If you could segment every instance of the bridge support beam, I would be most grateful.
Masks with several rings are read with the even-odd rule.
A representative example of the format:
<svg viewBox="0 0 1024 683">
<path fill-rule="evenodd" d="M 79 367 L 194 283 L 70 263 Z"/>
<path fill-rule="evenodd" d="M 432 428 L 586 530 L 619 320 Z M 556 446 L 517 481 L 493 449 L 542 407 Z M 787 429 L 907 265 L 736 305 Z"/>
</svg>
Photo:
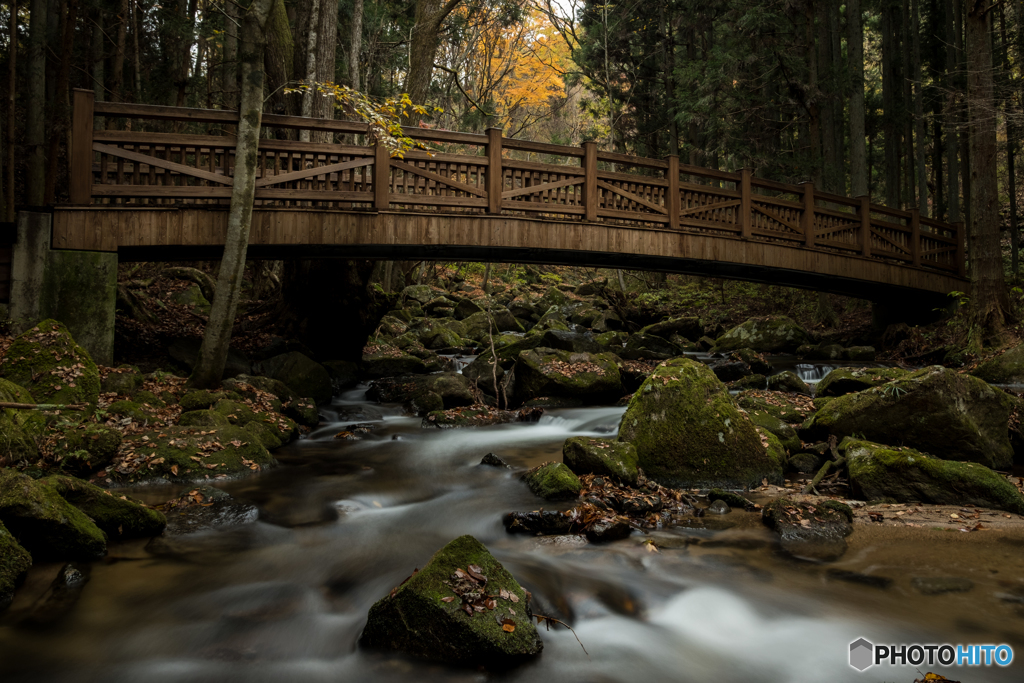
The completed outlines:
<svg viewBox="0 0 1024 683">
<path fill-rule="evenodd" d="M 17 224 L 17 240 L 12 251 L 11 291 L 9 312 L 15 332 L 22 332 L 44 319 L 52 318 L 64 323 L 75 340 L 88 351 L 95 362 L 107 365 L 113 364 L 114 325 L 117 282 L 117 253 L 51 250 L 51 213 L 19 212 Z"/>
</svg>

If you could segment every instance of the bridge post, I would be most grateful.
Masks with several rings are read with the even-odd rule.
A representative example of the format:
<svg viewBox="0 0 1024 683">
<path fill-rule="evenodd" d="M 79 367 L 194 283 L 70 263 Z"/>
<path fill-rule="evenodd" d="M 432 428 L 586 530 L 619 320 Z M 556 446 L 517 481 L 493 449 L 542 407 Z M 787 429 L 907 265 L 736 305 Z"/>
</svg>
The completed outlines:
<svg viewBox="0 0 1024 683">
<path fill-rule="evenodd" d="M 805 247 L 814 247 L 815 243 L 815 232 L 814 228 L 815 208 L 815 190 L 813 181 L 806 181 L 801 184 L 803 195 L 803 210 L 801 218 L 801 225 L 804 235 L 804 241 Z"/>
<path fill-rule="evenodd" d="M 375 146 L 374 153 L 374 179 L 373 183 L 374 197 L 374 208 L 378 211 L 385 211 L 389 209 L 390 169 L 390 154 L 387 148 L 378 141 Z"/>
<path fill-rule="evenodd" d="M 955 229 L 956 249 L 956 261 L 959 277 L 967 277 L 966 272 L 965 224 L 963 221 L 952 224 Z"/>
<path fill-rule="evenodd" d="M 587 222 L 596 222 L 598 218 L 597 153 L 597 143 L 593 141 L 584 142 L 584 157 L 583 161 L 584 179 L 583 197 L 585 212 L 584 217 Z"/>
<path fill-rule="evenodd" d="M 488 141 L 487 145 L 488 165 L 487 176 L 488 214 L 500 214 L 501 210 L 503 184 L 502 151 L 502 128 L 491 127 L 487 131 Z"/>
<path fill-rule="evenodd" d="M 73 96 L 72 129 L 72 139 L 70 157 L 69 199 L 72 205 L 87 205 L 91 203 L 92 181 L 94 100 L 95 96 L 93 90 L 75 89 Z"/>
<path fill-rule="evenodd" d="M 680 230 L 680 218 L 681 206 L 679 188 L 679 159 L 678 155 L 671 155 L 667 158 L 669 166 L 667 170 L 668 192 L 666 207 L 668 211 L 670 226 L 673 230 Z"/>
<path fill-rule="evenodd" d="M 911 231 L 909 249 L 911 256 L 913 266 L 917 267 L 921 265 L 921 244 L 920 221 L 920 209 L 915 207 L 909 210 L 911 214 L 910 223 Z"/>
<path fill-rule="evenodd" d="M 739 221 L 741 238 L 745 240 L 750 239 L 752 235 L 752 187 L 751 183 L 752 175 L 752 168 L 746 167 L 740 170 L 740 196 Z"/>
<path fill-rule="evenodd" d="M 862 195 L 856 198 L 860 201 L 858 212 L 860 220 L 860 238 L 861 252 L 862 256 L 871 257 L 871 230 L 870 205 L 871 207 L 870 195 Z"/>
</svg>

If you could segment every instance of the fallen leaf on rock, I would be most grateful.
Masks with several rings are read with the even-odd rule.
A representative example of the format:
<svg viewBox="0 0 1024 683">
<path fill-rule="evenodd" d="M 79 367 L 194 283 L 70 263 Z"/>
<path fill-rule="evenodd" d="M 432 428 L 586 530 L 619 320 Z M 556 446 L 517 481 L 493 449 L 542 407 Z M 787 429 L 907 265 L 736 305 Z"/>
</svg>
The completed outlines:
<svg viewBox="0 0 1024 683">
<path fill-rule="evenodd" d="M 443 598 L 442 597 L 442 601 L 446 603 L 451 603 L 456 598 L 453 596 L 448 596 Z"/>
<path fill-rule="evenodd" d="M 504 632 L 510 633 L 514 632 L 516 626 L 514 621 L 510 619 L 503 620 L 503 624 L 502 628 Z"/>
</svg>

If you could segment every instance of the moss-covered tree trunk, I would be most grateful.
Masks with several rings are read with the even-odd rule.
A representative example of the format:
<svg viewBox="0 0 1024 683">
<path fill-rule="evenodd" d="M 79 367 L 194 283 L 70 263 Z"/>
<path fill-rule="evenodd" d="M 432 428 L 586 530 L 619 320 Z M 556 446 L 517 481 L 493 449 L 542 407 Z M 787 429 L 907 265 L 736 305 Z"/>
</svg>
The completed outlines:
<svg viewBox="0 0 1024 683">
<path fill-rule="evenodd" d="M 970 218 L 969 233 L 970 273 L 972 283 L 971 318 L 973 330 L 971 347 L 979 351 L 985 337 L 999 335 L 1003 330 L 1009 309 L 1004 280 L 997 179 L 996 112 L 992 72 L 993 66 L 990 3 L 984 0 L 969 4 L 965 19 L 968 59 L 968 98 L 970 173 Z"/>
<path fill-rule="evenodd" d="M 199 356 L 190 380 L 193 385 L 204 388 L 216 385 L 223 374 L 242 282 L 254 200 L 258 152 L 264 94 L 264 75 L 263 64 L 265 40 L 264 30 L 273 0 L 255 0 L 243 17 L 240 56 L 242 78 L 234 174 L 226 242 L 218 277 L 217 287 Z"/>
</svg>

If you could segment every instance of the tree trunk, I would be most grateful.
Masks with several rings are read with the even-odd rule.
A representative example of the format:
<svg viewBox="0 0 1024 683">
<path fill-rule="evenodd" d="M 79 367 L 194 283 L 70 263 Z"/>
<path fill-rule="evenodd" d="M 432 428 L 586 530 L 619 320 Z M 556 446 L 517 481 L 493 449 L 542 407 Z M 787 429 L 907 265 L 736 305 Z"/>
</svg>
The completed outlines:
<svg viewBox="0 0 1024 683">
<path fill-rule="evenodd" d="M 106 100 L 105 81 L 105 64 L 103 24 L 103 13 L 101 8 L 97 8 L 92 15 L 90 50 L 90 61 L 92 66 L 91 75 L 95 101 L 102 102 Z M 105 122 L 102 117 L 94 117 L 94 126 L 95 130 L 105 130 Z"/>
<path fill-rule="evenodd" d="M 411 32 L 409 44 L 409 64 L 404 89 L 414 103 L 425 103 L 428 97 L 434 62 L 440 39 L 439 34 L 442 23 L 453 10 L 460 4 L 461 0 L 448 0 L 442 4 L 442 0 L 417 0 L 415 10 L 415 22 Z"/>
<path fill-rule="evenodd" d="M 969 234 L 972 289 L 970 317 L 974 327 L 970 348 L 979 352 L 985 339 L 1002 333 L 1009 311 L 1004 281 L 1001 245 L 997 177 L 997 147 L 995 106 L 992 71 L 993 61 L 991 34 L 991 5 L 985 0 L 977 0 L 964 15 L 968 74 L 968 108 L 971 200 Z"/>
<path fill-rule="evenodd" d="M 46 118 L 46 41 L 48 17 L 48 7 L 47 0 L 31 0 L 28 52 L 25 136 L 28 160 L 26 180 L 26 204 L 31 207 L 40 207 L 44 206 L 46 166 L 44 129 Z"/>
<path fill-rule="evenodd" d="M 893 0 L 883 0 L 881 15 L 882 48 L 883 112 L 884 153 L 885 203 L 892 207 L 899 207 L 901 198 L 900 187 L 900 137 L 901 124 L 899 104 L 902 100 L 902 75 L 899 68 L 900 57 L 899 53 L 898 26 L 899 7 L 894 5 Z"/>
<path fill-rule="evenodd" d="M 73 52 L 75 31 L 77 22 L 78 0 L 67 0 L 61 23 L 62 40 L 59 67 L 56 76 L 55 91 L 56 95 L 51 105 L 51 115 L 48 136 L 48 163 L 45 194 L 45 204 L 53 204 L 55 200 L 57 179 L 60 168 L 60 144 L 63 138 L 68 142 L 66 149 L 70 150 L 70 107 L 69 86 L 71 59 Z"/>
<path fill-rule="evenodd" d="M 142 102 L 142 94 L 141 77 L 142 73 L 141 64 L 141 56 L 139 42 L 139 35 L 142 25 L 138 18 L 139 8 L 139 2 L 136 0 L 132 5 L 132 18 L 133 26 L 132 30 L 133 44 L 133 64 L 134 90 L 135 102 Z"/>
<path fill-rule="evenodd" d="M 351 27 L 349 49 L 349 85 L 355 90 L 361 90 L 360 54 L 362 49 L 362 41 L 364 0 L 354 0 L 351 21 Z"/>
<path fill-rule="evenodd" d="M 318 96 L 316 85 L 319 81 L 317 70 L 317 45 L 320 21 L 320 0 L 311 0 L 305 51 L 305 71 L 302 79 L 310 88 L 304 91 L 302 96 L 301 115 L 305 117 L 313 117 L 313 99 Z M 310 130 L 303 129 L 299 131 L 299 141 L 310 142 Z"/>
<path fill-rule="evenodd" d="M 955 23 L 953 3 L 947 2 L 943 4 L 945 11 L 945 19 L 946 71 L 944 83 L 947 93 L 944 119 L 947 184 L 947 208 L 946 218 L 948 222 L 955 223 L 961 221 L 960 200 L 960 170 L 958 164 L 958 136 L 956 124 L 957 116 L 954 93 L 959 81 L 955 76 L 958 66 Z"/>
<path fill-rule="evenodd" d="M 334 0 L 321 0 L 320 18 L 316 54 L 316 77 L 318 81 L 332 83 L 336 81 L 335 75 L 337 46 L 338 2 Z M 327 95 L 316 94 L 312 101 L 312 116 L 321 119 L 334 119 L 335 99 Z M 334 141 L 333 133 L 325 131 L 315 131 L 311 137 L 313 142 L 326 144 Z"/>
<path fill-rule="evenodd" d="M 6 154 L 7 174 L 5 180 L 6 211 L 4 219 L 8 222 L 15 222 L 15 153 L 14 148 L 16 124 L 17 120 L 15 102 L 16 85 L 17 25 L 17 0 L 11 0 L 10 5 L 11 16 L 10 25 L 8 65 L 8 94 L 7 103 Z"/>
<path fill-rule="evenodd" d="M 847 0 L 847 37 L 849 68 L 851 83 L 849 107 L 850 127 L 850 147 L 851 193 L 853 197 L 868 195 L 867 156 L 865 124 L 864 69 L 863 44 L 863 24 L 860 0 Z"/>
<path fill-rule="evenodd" d="M 244 16 L 242 26 L 242 44 L 240 52 L 242 78 L 234 173 L 225 247 L 219 270 L 216 291 L 197 362 L 189 381 L 193 386 L 208 388 L 220 383 L 226 361 L 238 301 L 240 294 L 253 208 L 264 92 L 264 77 L 263 68 L 265 41 L 264 30 L 273 0 L 255 0 Z"/>
<path fill-rule="evenodd" d="M 286 8 L 283 0 L 274 0 L 265 26 L 266 36 L 265 65 L 268 92 L 274 113 L 293 115 L 297 113 L 293 105 L 294 99 L 285 95 L 282 88 L 292 79 L 294 59 L 294 43 Z"/>
<path fill-rule="evenodd" d="M 920 31 L 921 16 L 920 11 L 920 0 L 912 0 L 912 19 L 910 27 L 912 34 L 912 74 L 914 89 L 914 145 L 916 152 L 916 171 L 918 206 L 922 216 L 929 216 L 929 209 L 926 164 L 926 138 L 923 97 L 923 77 L 921 69 L 921 54 Z"/>
<path fill-rule="evenodd" d="M 222 75 L 223 107 L 230 110 L 238 109 L 238 27 L 237 23 L 239 18 L 238 7 L 235 3 L 229 2 L 224 4 L 225 20 L 225 33 L 223 45 Z"/>
<path fill-rule="evenodd" d="M 116 102 L 124 100 L 122 93 L 124 74 L 124 66 L 126 58 L 127 32 L 127 26 L 129 19 L 129 0 L 120 0 L 117 18 L 116 50 L 113 61 L 111 80 L 111 100 Z"/>
</svg>

